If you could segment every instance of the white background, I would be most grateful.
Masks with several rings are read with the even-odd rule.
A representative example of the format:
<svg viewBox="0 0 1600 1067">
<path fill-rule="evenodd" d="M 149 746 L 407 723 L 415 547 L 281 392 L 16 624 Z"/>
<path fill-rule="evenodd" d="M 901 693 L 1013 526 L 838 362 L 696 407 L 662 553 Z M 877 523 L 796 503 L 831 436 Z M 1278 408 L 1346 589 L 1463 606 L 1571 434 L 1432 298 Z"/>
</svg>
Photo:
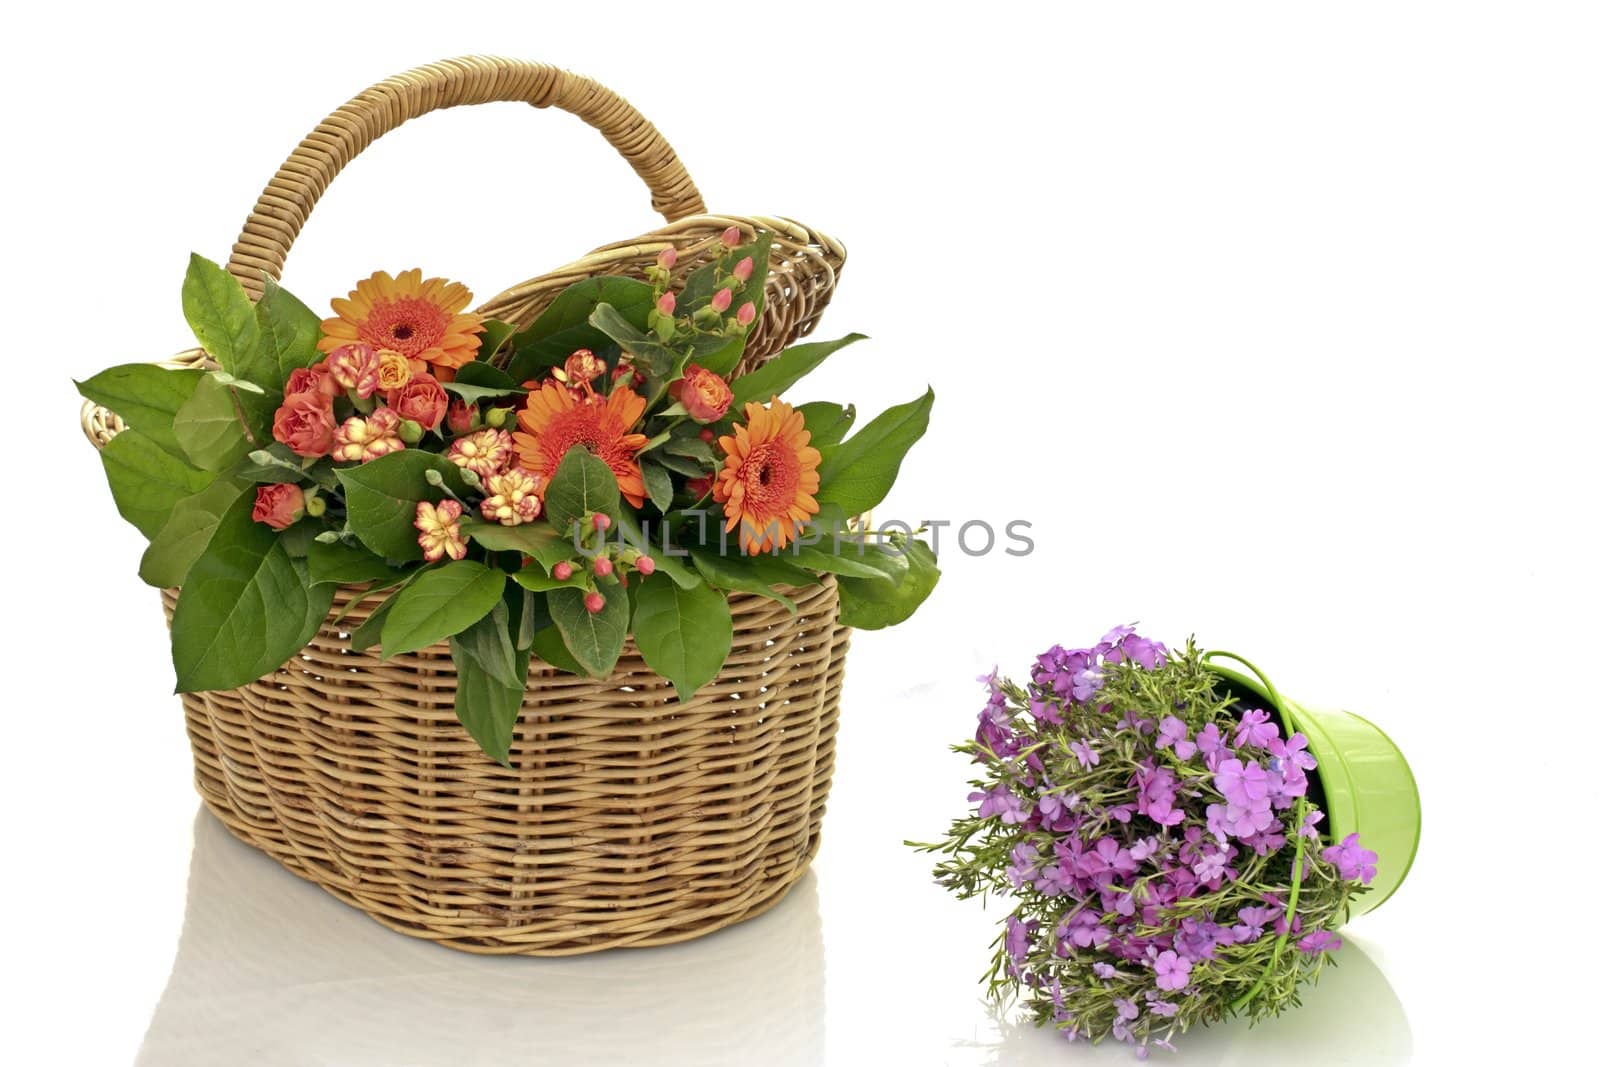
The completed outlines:
<svg viewBox="0 0 1600 1067">
<path fill-rule="evenodd" d="M 788 5 L 485 5 L 39 5 L 7 16 L 3 334 L 10 486 L 4 528 L 7 682 L 0 1060 L 24 1064 L 985 1063 L 1128 1062 L 1125 1049 L 1083 1050 L 989 1014 L 977 985 L 996 915 L 945 898 L 901 838 L 930 836 L 963 807 L 965 765 L 945 747 L 969 733 L 989 665 L 1020 674 L 1039 648 L 1092 641 L 1114 622 L 1247 653 L 1299 699 L 1353 707 L 1383 724 L 1410 755 L 1425 798 L 1423 850 L 1399 895 L 1349 928 L 1344 966 L 1278 1022 L 1191 1035 L 1182 1062 L 1446 1062 L 1458 1055 L 1578 1059 L 1592 1011 L 1594 522 L 1600 203 L 1600 69 L 1592 7 L 1550 4 Z M 837 780 L 821 859 L 788 902 L 759 921 L 692 945 L 562 962 L 472 960 L 388 933 L 233 841 L 198 809 L 155 596 L 135 578 L 141 539 L 116 516 L 92 451 L 78 434 L 71 377 L 187 347 L 177 288 L 190 249 L 222 260 L 256 192 L 315 120 L 372 81 L 425 61 L 474 51 L 546 60 L 594 75 L 630 97 L 678 147 L 714 212 L 787 214 L 844 239 L 852 256 L 820 335 L 871 333 L 806 384 L 801 398 L 853 399 L 869 412 L 936 387 L 935 420 L 883 515 L 1034 522 L 1038 551 L 1025 560 L 944 553 L 945 579 L 922 614 L 898 631 L 859 635 L 851 655 Z M 290 259 L 285 283 L 316 307 L 377 268 L 423 267 L 488 294 L 653 224 L 643 187 L 597 136 L 569 116 L 501 104 L 424 117 L 367 151 L 331 188 Z"/>
</svg>

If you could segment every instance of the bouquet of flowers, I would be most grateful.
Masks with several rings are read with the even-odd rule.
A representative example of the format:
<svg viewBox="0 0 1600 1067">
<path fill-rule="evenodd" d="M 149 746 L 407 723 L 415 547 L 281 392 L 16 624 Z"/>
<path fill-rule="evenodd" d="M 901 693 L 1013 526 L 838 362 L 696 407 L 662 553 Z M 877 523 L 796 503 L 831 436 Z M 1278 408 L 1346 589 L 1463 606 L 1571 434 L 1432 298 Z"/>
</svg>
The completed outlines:
<svg viewBox="0 0 1600 1067">
<path fill-rule="evenodd" d="M 181 587 L 170 634 L 179 691 L 232 689 L 269 673 L 297 654 L 328 617 L 337 586 L 365 586 L 365 599 L 384 598 L 349 636 L 353 647 L 398 657 L 447 640 L 458 675 L 456 713 L 486 753 L 504 763 L 533 655 L 560 669 L 603 678 L 611 672 L 630 633 L 646 662 L 686 699 L 719 673 L 731 644 L 730 590 L 757 593 L 795 608 L 784 592 L 836 575 L 843 624 L 873 629 L 907 619 L 939 577 L 932 550 L 908 533 L 874 534 L 851 522 L 884 499 L 908 450 L 926 431 L 932 391 L 853 429 L 855 408 L 824 401 L 792 406 L 779 395 L 858 335 L 791 347 L 752 372 L 736 378 L 748 331 L 759 318 L 772 238 L 730 227 L 710 249 L 710 262 L 681 276 L 676 247 L 663 250 L 644 279 L 601 276 L 568 287 L 524 330 L 471 313 L 467 288 L 414 270 L 366 278 L 323 320 L 271 280 L 255 304 L 227 271 L 196 255 L 183 282 L 183 310 L 207 357 L 204 367 L 116 366 L 78 384 L 82 395 L 118 412 L 127 426 L 101 453 L 118 511 L 150 539 L 139 573 L 151 586 Z"/>
<path fill-rule="evenodd" d="M 1117 627 L 1091 649 L 1053 648 L 1039 656 L 1024 687 L 991 675 L 982 680 L 990 690 L 974 739 L 956 747 L 981 766 L 970 797 L 977 811 L 954 822 L 945 841 L 918 847 L 944 855 L 934 871 L 939 882 L 963 898 L 992 892 L 1014 900 L 986 979 L 992 995 L 1020 994 L 1038 1025 L 1053 1024 L 1071 1039 L 1121 1039 L 1145 1057 L 1151 1044 L 1168 1049 L 1175 1034 L 1242 1013 L 1255 1021 L 1298 1002 L 1298 986 L 1315 978 L 1342 940 L 1333 932 L 1376 874 L 1377 857 L 1353 833 L 1337 843 L 1320 839 L 1315 761 L 1299 731 L 1285 735 L 1276 716 L 1231 691 L 1192 645 L 1177 654 L 1126 627 Z"/>
</svg>

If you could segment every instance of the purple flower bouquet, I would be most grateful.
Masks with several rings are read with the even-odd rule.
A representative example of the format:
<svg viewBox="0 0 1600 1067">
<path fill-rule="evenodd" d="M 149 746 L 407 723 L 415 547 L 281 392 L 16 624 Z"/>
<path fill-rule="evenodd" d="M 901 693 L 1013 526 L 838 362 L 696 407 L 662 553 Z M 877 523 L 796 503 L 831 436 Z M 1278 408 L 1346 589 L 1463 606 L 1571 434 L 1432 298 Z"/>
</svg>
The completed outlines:
<svg viewBox="0 0 1600 1067">
<path fill-rule="evenodd" d="M 1335 843 L 1321 839 L 1316 763 L 1301 732 L 1288 733 L 1256 696 L 1231 686 L 1190 646 L 1178 653 L 1120 626 L 1091 649 L 1052 648 L 1037 659 L 1026 687 L 991 676 L 975 739 L 957 746 L 982 768 L 969 797 L 977 811 L 954 822 L 945 841 L 917 846 L 942 855 L 935 877 L 962 898 L 993 893 L 1015 901 L 986 977 L 992 995 L 1022 997 L 1039 1025 L 1053 1024 L 1070 1039 L 1125 1041 L 1142 1057 L 1188 1029 L 1243 1014 L 1255 1021 L 1297 1003 L 1300 984 L 1314 981 L 1342 940 L 1333 933 L 1375 876 L 1378 857 L 1354 833 Z"/>
</svg>

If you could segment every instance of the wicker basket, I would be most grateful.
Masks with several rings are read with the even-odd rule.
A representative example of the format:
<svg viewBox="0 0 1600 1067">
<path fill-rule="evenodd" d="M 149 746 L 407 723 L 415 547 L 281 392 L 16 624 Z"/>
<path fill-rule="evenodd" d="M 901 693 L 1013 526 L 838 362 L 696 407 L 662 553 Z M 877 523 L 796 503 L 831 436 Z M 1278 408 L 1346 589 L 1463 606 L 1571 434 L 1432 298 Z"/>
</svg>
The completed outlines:
<svg viewBox="0 0 1600 1067">
<path fill-rule="evenodd" d="M 340 589 L 330 619 L 356 602 L 337 626 L 328 622 L 296 660 L 239 690 L 183 695 L 200 796 L 233 833 L 392 929 L 475 953 L 561 955 L 687 940 L 757 914 L 781 899 L 815 856 L 830 780 L 848 630 L 838 626 L 836 588 L 831 580 L 792 593 L 797 613 L 765 598 L 735 593 L 733 649 L 721 674 L 685 704 L 629 644 L 610 678 L 566 676 L 535 659 L 507 769 L 484 756 L 453 715 L 455 674 L 446 644 L 381 662 L 375 653 L 351 651 L 347 634 L 369 614 L 358 589 Z M 567 109 L 601 131 L 645 180 L 669 225 L 630 241 L 605 246 L 565 267 L 509 290 L 482 306 L 485 313 L 525 325 L 567 284 L 592 274 L 639 273 L 668 244 L 679 248 L 681 262 L 707 261 L 727 225 L 775 233 L 764 314 L 752 333 L 741 370 L 749 370 L 811 329 L 832 292 L 845 253 L 839 244 L 786 219 L 705 215 L 694 184 L 657 130 L 617 95 L 589 80 L 542 64 L 474 57 L 430 65 L 385 81 L 343 105 L 303 141 L 262 194 L 233 252 L 228 269 L 255 295 L 263 273 L 276 277 L 308 213 L 337 171 L 372 140 L 418 114 L 460 104 L 512 100 Z M 101 445 L 122 428 L 115 414 L 89 404 L 82 419 L 90 439 Z M 174 362 L 199 364 L 205 353 L 190 350 Z M 169 621 L 176 593 L 163 593 Z"/>
</svg>

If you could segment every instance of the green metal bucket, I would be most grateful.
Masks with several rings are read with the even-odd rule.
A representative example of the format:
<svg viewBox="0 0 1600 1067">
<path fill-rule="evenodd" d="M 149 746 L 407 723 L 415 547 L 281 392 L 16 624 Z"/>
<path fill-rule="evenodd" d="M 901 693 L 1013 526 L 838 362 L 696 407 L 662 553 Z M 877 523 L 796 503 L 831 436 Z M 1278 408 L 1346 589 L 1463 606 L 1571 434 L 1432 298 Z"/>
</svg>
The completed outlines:
<svg viewBox="0 0 1600 1067">
<path fill-rule="evenodd" d="M 1319 767 L 1311 773 L 1314 794 L 1319 793 L 1327 821 L 1324 827 L 1334 843 L 1358 832 L 1362 846 L 1378 854 L 1377 873 L 1368 892 L 1351 901 L 1351 917 L 1373 910 L 1390 897 L 1406 877 L 1418 848 L 1421 818 L 1420 799 L 1415 779 L 1400 749 L 1381 729 L 1364 718 L 1348 711 L 1312 708 L 1284 698 L 1248 662 L 1226 653 L 1215 653 L 1250 667 L 1254 677 L 1218 665 L 1208 657 L 1208 667 L 1231 685 L 1250 692 L 1266 707 L 1276 711 L 1290 733 L 1297 730 L 1304 734 Z"/>
</svg>

